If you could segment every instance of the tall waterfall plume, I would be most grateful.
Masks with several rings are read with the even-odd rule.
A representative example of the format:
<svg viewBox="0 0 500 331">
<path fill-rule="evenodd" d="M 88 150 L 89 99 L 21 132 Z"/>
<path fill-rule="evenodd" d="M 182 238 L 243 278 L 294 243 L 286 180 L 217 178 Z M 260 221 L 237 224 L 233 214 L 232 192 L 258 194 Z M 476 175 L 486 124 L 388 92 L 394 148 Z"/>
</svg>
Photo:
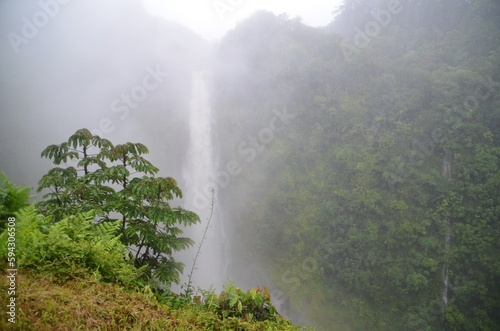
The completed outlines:
<svg viewBox="0 0 500 331">
<path fill-rule="evenodd" d="M 204 72 L 195 72 L 193 76 L 191 101 L 189 119 L 190 140 L 188 147 L 186 160 L 183 170 L 183 188 L 185 208 L 197 212 L 202 222 L 186 230 L 187 235 L 196 242 L 195 246 L 182 254 L 185 267 L 184 273 L 181 279 L 181 284 L 187 284 L 188 277 L 199 246 L 202 242 L 203 236 L 213 208 L 212 218 L 202 246 L 196 264 L 192 279 L 192 284 L 195 288 L 199 287 L 206 290 L 212 287 L 219 291 L 226 280 L 227 272 L 227 243 L 220 205 L 217 198 L 218 192 L 213 176 L 216 171 L 216 165 L 217 157 L 214 146 L 214 142 L 212 110 L 210 106 L 210 99 Z"/>
</svg>

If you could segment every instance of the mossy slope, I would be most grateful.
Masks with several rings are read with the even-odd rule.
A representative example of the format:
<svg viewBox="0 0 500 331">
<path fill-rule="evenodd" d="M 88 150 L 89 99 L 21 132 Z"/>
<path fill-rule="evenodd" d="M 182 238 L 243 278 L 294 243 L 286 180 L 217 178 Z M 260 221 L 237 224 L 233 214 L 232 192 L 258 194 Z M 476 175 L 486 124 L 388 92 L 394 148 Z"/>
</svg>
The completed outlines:
<svg viewBox="0 0 500 331">
<path fill-rule="evenodd" d="M 165 305 L 159 303 L 152 295 L 127 290 L 115 284 L 101 282 L 95 278 L 75 279 L 61 284 L 52 276 L 45 274 L 22 273 L 18 274 L 16 294 L 17 312 L 15 325 L 7 321 L 7 315 L 3 312 L 0 323 L 0 329 L 5 330 L 41 331 L 76 330 L 218 330 L 301 330 L 285 321 L 282 326 L 268 321 L 250 323 L 237 318 L 221 318 L 215 313 L 196 306 L 187 306 L 180 309 L 172 309 Z M 2 291 L 1 301 L 5 303 L 8 299 L 6 291 Z M 4 290 L 7 286 L 7 277 L 3 274 L 2 281 Z"/>
</svg>

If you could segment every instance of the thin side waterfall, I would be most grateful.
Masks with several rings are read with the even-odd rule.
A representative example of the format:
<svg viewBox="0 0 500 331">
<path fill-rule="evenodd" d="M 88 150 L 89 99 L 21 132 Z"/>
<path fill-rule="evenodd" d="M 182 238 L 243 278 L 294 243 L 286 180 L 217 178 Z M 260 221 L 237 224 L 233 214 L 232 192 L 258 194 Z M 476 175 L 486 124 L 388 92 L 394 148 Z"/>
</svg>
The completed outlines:
<svg viewBox="0 0 500 331">
<path fill-rule="evenodd" d="M 451 220 L 447 218 L 446 222 L 444 248 L 445 260 L 443 264 L 443 278 L 442 301 L 442 315 L 444 316 L 445 311 L 448 305 L 448 300 L 449 278 L 449 251 L 451 235 Z M 449 155 L 445 155 L 443 162 L 443 169 L 442 174 L 447 180 L 451 180 L 452 176 L 451 165 L 451 158 Z"/>
<path fill-rule="evenodd" d="M 212 205 L 212 197 L 215 202 L 211 220 L 204 242 L 197 260 L 194 272 L 191 280 L 195 290 L 199 287 L 207 291 L 211 287 L 220 291 L 226 280 L 227 261 L 226 242 L 224 227 L 222 222 L 221 207 L 217 198 L 218 190 L 213 179 L 216 168 L 216 158 L 214 147 L 213 121 L 209 95 L 203 72 L 193 73 L 192 92 L 189 119 L 190 140 L 185 164 L 183 168 L 183 188 L 185 208 L 196 212 L 200 217 L 201 223 L 185 230 L 186 235 L 196 242 L 195 246 L 181 254 L 181 259 L 185 266 L 184 272 L 181 278 L 181 284 L 187 284 L 190 271 L 205 230 L 210 217 Z"/>
</svg>

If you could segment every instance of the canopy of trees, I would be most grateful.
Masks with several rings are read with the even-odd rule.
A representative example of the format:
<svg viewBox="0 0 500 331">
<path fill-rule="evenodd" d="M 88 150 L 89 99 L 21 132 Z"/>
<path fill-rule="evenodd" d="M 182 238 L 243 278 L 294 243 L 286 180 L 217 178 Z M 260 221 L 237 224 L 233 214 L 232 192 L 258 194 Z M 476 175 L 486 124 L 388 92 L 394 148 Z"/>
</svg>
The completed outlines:
<svg viewBox="0 0 500 331">
<path fill-rule="evenodd" d="M 336 21 L 323 30 L 308 28 L 297 20 L 262 12 L 245 21 L 222 41 L 214 74 L 215 93 L 224 162 L 238 160 L 244 170 L 225 192 L 225 203 L 232 206 L 235 242 L 246 248 L 235 254 L 238 260 L 257 258 L 273 272 L 275 280 L 297 305 L 291 316 L 307 310 L 315 323 L 330 331 L 333 324 L 341 330 L 491 330 L 500 328 L 500 208 L 500 5 L 495 1 L 409 1 L 346 1 Z M 288 114 L 271 137 L 259 135 L 277 113 Z M 253 154 L 248 150 L 254 136 Z"/>
</svg>

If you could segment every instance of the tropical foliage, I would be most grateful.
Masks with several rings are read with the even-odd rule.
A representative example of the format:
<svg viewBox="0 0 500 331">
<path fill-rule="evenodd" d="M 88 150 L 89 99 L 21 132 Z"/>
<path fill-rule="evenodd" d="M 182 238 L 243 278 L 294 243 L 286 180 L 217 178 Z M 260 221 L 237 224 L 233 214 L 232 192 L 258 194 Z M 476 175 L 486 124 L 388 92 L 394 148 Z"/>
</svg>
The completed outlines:
<svg viewBox="0 0 500 331">
<path fill-rule="evenodd" d="M 234 261 L 257 259 L 267 267 L 293 304 L 286 314 L 293 317 L 305 310 L 319 326 L 326 330 L 344 329 L 397 330 L 491 330 L 499 328 L 500 292 L 499 222 L 500 172 L 500 44 L 499 5 L 496 1 L 479 0 L 475 1 L 346 1 L 336 20 L 324 30 L 313 29 L 285 17 L 262 12 L 243 23 L 222 41 L 214 78 L 219 124 L 224 135 L 220 143 L 224 162 L 238 161 L 243 170 L 226 192 L 224 203 L 232 206 L 234 241 L 245 248 L 235 254 Z M 346 43 L 357 48 L 351 53 L 344 53 Z M 399 3 L 398 9 L 388 7 Z"/>
<path fill-rule="evenodd" d="M 47 191 L 44 196 L 45 200 L 37 204 L 41 211 L 54 217 L 53 221 L 58 222 L 70 215 L 95 211 L 98 223 L 110 222 L 117 226 L 121 241 L 132 253 L 135 266 L 139 268 L 146 267 L 145 276 L 150 282 L 166 283 L 177 282 L 184 265 L 173 258 L 172 253 L 182 250 L 192 245 L 192 240 L 181 236 L 182 232 L 180 225 L 188 226 L 200 221 L 197 215 L 180 207 L 171 207 L 169 201 L 182 197 L 182 192 L 173 178 L 155 177 L 159 170 L 142 156 L 148 153 L 147 147 L 139 143 L 127 143 L 120 145 L 114 145 L 109 141 L 91 133 L 86 129 L 79 129 L 64 143 L 49 146 L 42 152 L 42 156 L 52 160 L 56 166 L 40 179 L 38 191 Z"/>
<path fill-rule="evenodd" d="M 252 331 L 285 330 L 294 331 L 303 330 L 282 318 L 271 303 L 268 288 L 253 289 L 245 292 L 229 284 L 218 297 L 214 292 L 205 291 L 203 297 L 179 296 L 168 291 L 152 290 L 152 286 L 143 282 L 143 273 L 148 271 L 147 264 L 137 269 L 131 262 L 132 257 L 120 239 L 121 220 L 95 223 L 96 215 L 95 211 L 77 212 L 54 223 L 54 215 L 44 216 L 37 211 L 34 205 L 28 205 L 29 188 L 17 187 L 4 177 L 5 188 L 24 194 L 18 194 L 15 205 L 10 198 L 2 200 L 0 206 L 3 210 L 9 210 L 9 218 L 15 231 L 14 251 L 11 247 L 11 232 L 4 229 L 0 232 L 0 256 L 2 268 L 6 270 L 5 261 L 15 263 L 8 268 L 17 270 L 14 284 L 11 278 L 3 277 L 2 285 L 10 289 L 0 294 L 2 302 L 12 302 L 12 291 L 15 290 L 15 317 L 3 313 L 0 319 L 0 330 L 52 330 L 75 329 L 138 330 L 245 330 Z"/>
<path fill-rule="evenodd" d="M 4 173 L 0 173 L 0 228 L 2 231 L 5 227 L 6 222 L 8 218 L 14 216 L 14 213 L 24 207 L 28 206 L 30 197 L 30 187 L 20 187 L 10 182 Z"/>
<path fill-rule="evenodd" d="M 295 329 L 276 312 L 295 319 L 304 318 L 323 330 L 406 330 L 411 331 L 500 330 L 500 89 L 500 3 L 495 0 L 390 0 L 345 0 L 333 22 L 324 28 L 310 28 L 296 18 L 259 11 L 226 35 L 210 55 L 211 89 L 220 157 L 219 164 L 235 170 L 226 186 L 217 188 L 221 205 L 228 206 L 225 217 L 231 220 L 231 268 L 244 276 L 262 267 L 277 287 L 272 306 L 266 289 L 241 290 L 230 284 L 220 294 L 204 291 L 202 296 L 177 295 L 155 288 L 155 282 L 175 282 L 182 267 L 171 255 L 193 243 L 182 236 L 180 225 L 192 225 L 200 220 L 195 214 L 169 204 L 183 194 L 174 179 L 157 177 L 158 169 L 143 157 L 148 151 L 143 144 L 127 143 L 118 146 L 82 128 L 62 144 L 49 146 L 41 154 L 56 165 L 39 181 L 39 190 L 46 195 L 36 210 L 28 206 L 28 191 L 0 178 L 0 220 L 15 216 L 19 223 L 20 266 L 68 281 L 74 275 L 93 274 L 92 278 L 111 282 L 112 290 L 136 284 L 141 288 L 141 310 L 149 302 L 163 304 L 160 310 L 150 310 L 152 322 L 141 320 L 138 312 L 121 300 L 125 309 L 116 314 L 118 320 L 102 318 L 99 322 L 111 328 L 140 321 L 140 327 L 217 330 L 244 330 Z M 24 298 L 23 306 L 49 330 L 58 324 L 36 314 L 44 309 Z M 162 319 L 159 315 L 187 307 L 188 317 Z M 66 302 L 65 316 L 80 316 L 78 308 Z"/>
<path fill-rule="evenodd" d="M 75 278 L 92 275 L 107 282 L 111 282 L 131 287 L 137 286 L 142 271 L 137 269 L 131 264 L 126 262 L 126 247 L 121 243 L 118 232 L 118 222 L 107 222 L 93 225 L 94 213 L 89 212 L 68 217 L 55 224 L 51 224 L 49 218 L 37 213 L 36 208 L 32 205 L 17 211 L 16 216 L 16 251 L 17 268 L 53 275 L 62 283 Z M 2 245 L 0 252 L 2 259 L 7 259 L 6 245 Z M 4 231 L 0 236 L 1 243 L 7 242 L 8 232 Z"/>
</svg>

